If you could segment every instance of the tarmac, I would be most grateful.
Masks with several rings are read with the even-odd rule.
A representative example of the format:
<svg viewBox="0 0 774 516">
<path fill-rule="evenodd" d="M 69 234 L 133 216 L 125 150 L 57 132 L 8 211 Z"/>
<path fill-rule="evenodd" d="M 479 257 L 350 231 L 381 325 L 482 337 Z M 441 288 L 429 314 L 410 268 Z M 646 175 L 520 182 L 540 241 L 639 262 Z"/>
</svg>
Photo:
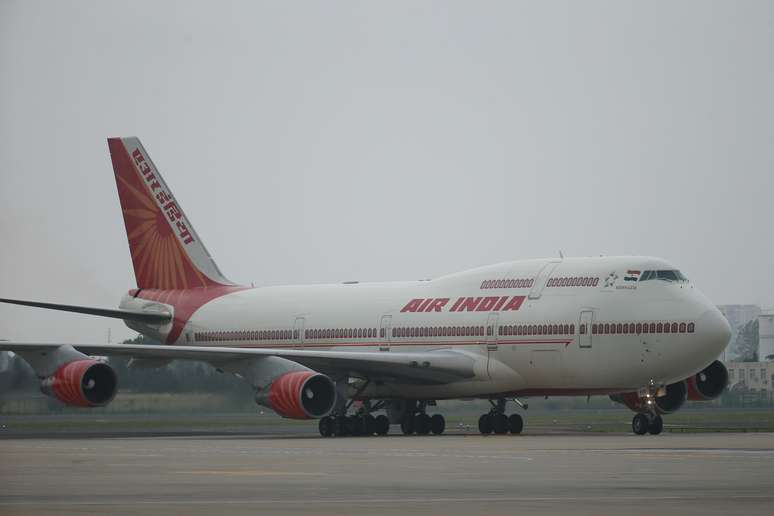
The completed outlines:
<svg viewBox="0 0 774 516">
<path fill-rule="evenodd" d="M 505 436 L 454 435 L 415 437 L 323 438 L 302 434 L 278 433 L 274 435 L 223 436 L 110 437 L 22 438 L 12 437 L 0 439 L 0 515 L 35 514 L 335 514 L 348 513 L 405 515 L 417 513 L 447 515 L 496 514 L 621 514 L 632 515 L 677 514 L 683 515 L 772 514 L 774 510 L 774 434 L 664 434 L 657 436 L 600 433 Z"/>
</svg>

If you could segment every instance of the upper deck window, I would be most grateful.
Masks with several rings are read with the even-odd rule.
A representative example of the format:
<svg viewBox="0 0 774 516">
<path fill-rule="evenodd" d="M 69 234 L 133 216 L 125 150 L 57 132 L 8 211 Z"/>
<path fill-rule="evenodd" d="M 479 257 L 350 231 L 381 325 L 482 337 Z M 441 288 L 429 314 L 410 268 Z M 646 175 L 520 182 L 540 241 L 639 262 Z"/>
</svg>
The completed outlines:
<svg viewBox="0 0 774 516">
<path fill-rule="evenodd" d="M 684 282 L 689 280 L 678 270 L 650 270 L 644 271 L 639 281 L 660 280 L 670 282 Z"/>
</svg>

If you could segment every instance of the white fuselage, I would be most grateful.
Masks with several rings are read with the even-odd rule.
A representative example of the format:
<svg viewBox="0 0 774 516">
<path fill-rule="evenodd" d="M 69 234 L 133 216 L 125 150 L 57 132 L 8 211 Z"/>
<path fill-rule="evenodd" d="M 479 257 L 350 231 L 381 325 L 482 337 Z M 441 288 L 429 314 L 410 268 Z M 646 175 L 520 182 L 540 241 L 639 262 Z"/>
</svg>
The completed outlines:
<svg viewBox="0 0 774 516">
<path fill-rule="evenodd" d="M 641 271 L 676 269 L 661 259 L 642 257 L 600 257 L 518 261 L 488 266 L 425 281 L 252 288 L 228 294 L 206 303 L 190 317 L 177 343 L 216 346 L 349 350 L 376 352 L 453 349 L 476 357 L 476 378 L 452 384 L 423 386 L 387 382 L 369 385 L 363 396 L 437 399 L 502 395 L 606 394 L 636 390 L 651 382 L 669 384 L 697 373 L 720 354 L 728 341 L 728 326 L 721 314 L 689 281 L 638 281 Z"/>
</svg>

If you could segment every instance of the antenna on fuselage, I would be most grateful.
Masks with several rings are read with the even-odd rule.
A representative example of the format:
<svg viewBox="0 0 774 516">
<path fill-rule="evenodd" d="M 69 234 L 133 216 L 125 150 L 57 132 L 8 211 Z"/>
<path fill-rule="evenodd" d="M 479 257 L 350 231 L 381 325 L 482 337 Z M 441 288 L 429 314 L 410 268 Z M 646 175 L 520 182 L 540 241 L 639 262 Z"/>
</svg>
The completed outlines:
<svg viewBox="0 0 774 516">
<path fill-rule="evenodd" d="M 559 256 L 562 260 L 564 257 L 564 256 L 562 251 L 560 248 L 559 252 Z"/>
</svg>

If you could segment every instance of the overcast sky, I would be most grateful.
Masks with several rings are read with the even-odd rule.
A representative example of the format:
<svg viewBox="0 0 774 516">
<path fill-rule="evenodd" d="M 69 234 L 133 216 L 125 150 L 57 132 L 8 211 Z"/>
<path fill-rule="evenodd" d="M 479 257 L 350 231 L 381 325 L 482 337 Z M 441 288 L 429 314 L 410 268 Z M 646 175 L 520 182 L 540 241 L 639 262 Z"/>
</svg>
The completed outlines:
<svg viewBox="0 0 774 516">
<path fill-rule="evenodd" d="M 427 278 L 485 264 L 532 257 L 640 254 L 660 256 L 675 263 L 716 303 L 755 303 L 774 308 L 774 4 L 770 2 L 347 2 L 49 2 L 0 0 L 0 296 L 110 307 L 135 283 L 105 137 L 138 135 L 224 273 L 233 281 L 262 285 Z M 0 305 L 0 339 L 103 342 L 110 327 L 115 341 L 134 334 L 119 321 Z"/>
</svg>

